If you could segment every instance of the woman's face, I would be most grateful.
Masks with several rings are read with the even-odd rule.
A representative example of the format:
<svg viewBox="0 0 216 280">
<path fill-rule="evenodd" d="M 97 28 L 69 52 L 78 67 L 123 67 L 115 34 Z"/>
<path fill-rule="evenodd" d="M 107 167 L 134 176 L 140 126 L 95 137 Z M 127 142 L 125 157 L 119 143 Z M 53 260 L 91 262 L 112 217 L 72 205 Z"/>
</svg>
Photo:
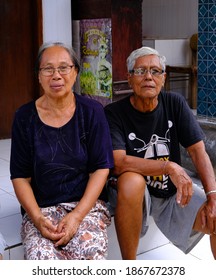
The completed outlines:
<svg viewBox="0 0 216 280">
<path fill-rule="evenodd" d="M 69 54 L 63 47 L 59 46 L 53 46 L 48 48 L 43 52 L 40 64 L 39 81 L 44 91 L 44 94 L 48 95 L 53 98 L 57 98 L 62 97 L 71 92 L 72 92 L 72 88 L 76 80 L 77 75 L 77 71 L 71 59 Z M 60 74 L 57 68 L 65 69 L 67 66 L 70 72 L 67 74 Z M 43 70 L 40 69 L 44 69 L 50 71 L 51 69 L 51 76 L 45 76 Z M 53 74 L 52 75 L 52 69 L 55 69 Z M 73 66 L 72 68 L 69 66 Z"/>
</svg>

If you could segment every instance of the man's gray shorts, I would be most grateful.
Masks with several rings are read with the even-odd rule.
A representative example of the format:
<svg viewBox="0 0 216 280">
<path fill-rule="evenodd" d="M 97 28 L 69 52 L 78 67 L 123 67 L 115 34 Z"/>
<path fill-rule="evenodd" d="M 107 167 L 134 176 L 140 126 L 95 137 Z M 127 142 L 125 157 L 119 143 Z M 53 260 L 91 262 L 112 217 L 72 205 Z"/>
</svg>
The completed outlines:
<svg viewBox="0 0 216 280">
<path fill-rule="evenodd" d="M 161 231 L 168 239 L 172 243 L 186 254 L 190 252 L 196 244 L 197 244 L 205 234 L 192 230 L 193 226 L 197 213 L 199 209 L 206 200 L 205 192 L 198 186 L 194 184 L 193 186 L 194 192 L 190 202 L 187 206 L 183 208 L 176 203 L 176 195 L 166 199 L 162 198 L 157 198 L 150 195 L 148 190 L 146 187 L 145 196 L 145 201 L 143 211 L 143 222 L 141 235 L 143 236 L 147 232 L 149 223 L 149 216 L 152 216 L 156 224 Z M 109 202 L 108 204 L 111 214 L 114 214 L 117 200 L 117 189 L 108 186 Z"/>
</svg>

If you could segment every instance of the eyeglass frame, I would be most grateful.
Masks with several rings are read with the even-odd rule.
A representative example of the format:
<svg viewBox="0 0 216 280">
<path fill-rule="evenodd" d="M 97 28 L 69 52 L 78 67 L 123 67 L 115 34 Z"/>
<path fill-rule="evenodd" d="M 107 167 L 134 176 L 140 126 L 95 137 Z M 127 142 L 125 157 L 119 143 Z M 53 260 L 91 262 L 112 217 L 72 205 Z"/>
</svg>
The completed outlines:
<svg viewBox="0 0 216 280">
<path fill-rule="evenodd" d="M 67 75 L 71 72 L 73 67 L 75 67 L 75 65 L 69 65 L 65 66 L 60 66 L 56 68 L 52 67 L 45 67 L 39 68 L 39 70 L 43 76 L 48 77 L 53 76 L 56 70 L 57 70 L 60 75 Z M 50 71 L 53 70 L 51 71 L 53 72 L 48 75 L 44 75 L 43 69 L 44 70 L 46 69 L 50 69 Z M 65 68 L 65 71 L 67 68 L 69 72 L 65 73 L 60 73 L 62 69 L 60 68 Z"/>
<path fill-rule="evenodd" d="M 154 77 L 158 77 L 161 76 L 164 72 L 165 74 L 165 70 L 161 69 L 152 68 L 148 69 L 140 67 L 139 68 L 135 68 L 129 71 L 129 73 L 134 75 L 135 76 L 139 77 L 143 77 L 147 75 L 147 73 L 152 74 L 150 75 Z M 143 73 L 136 73 L 136 71 L 143 71 Z"/>
</svg>

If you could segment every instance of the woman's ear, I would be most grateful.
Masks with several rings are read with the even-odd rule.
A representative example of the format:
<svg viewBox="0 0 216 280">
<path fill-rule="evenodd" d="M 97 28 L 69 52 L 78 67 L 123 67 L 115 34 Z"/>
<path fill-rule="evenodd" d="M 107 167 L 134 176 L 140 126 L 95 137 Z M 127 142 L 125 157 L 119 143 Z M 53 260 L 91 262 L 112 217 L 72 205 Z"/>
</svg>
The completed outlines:
<svg viewBox="0 0 216 280">
<path fill-rule="evenodd" d="M 129 87 L 131 88 L 131 74 L 129 73 L 127 73 L 127 78 Z"/>
<path fill-rule="evenodd" d="M 39 74 L 38 76 L 38 80 L 41 85 L 41 79 Z"/>
</svg>

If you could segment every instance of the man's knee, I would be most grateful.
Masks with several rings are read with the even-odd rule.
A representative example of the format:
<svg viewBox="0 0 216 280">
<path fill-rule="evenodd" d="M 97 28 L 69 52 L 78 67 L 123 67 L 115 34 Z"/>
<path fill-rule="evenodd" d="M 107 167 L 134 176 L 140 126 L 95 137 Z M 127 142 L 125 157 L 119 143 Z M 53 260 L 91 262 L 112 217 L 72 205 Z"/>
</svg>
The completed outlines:
<svg viewBox="0 0 216 280">
<path fill-rule="evenodd" d="M 144 199 L 143 198 L 144 194 L 146 185 L 144 177 L 140 174 L 133 172 L 126 172 L 119 176 L 117 183 L 118 195 L 118 196 L 122 196 L 125 198 L 130 199 L 134 199 L 137 197 Z"/>
<path fill-rule="evenodd" d="M 206 201 L 200 208 L 197 213 L 193 227 L 193 230 L 200 232 L 202 232 L 206 234 L 210 234 L 210 232 L 207 226 L 207 222 L 205 226 L 203 224 L 204 220 L 202 219 L 206 219 L 203 216 L 203 212 L 205 205 L 206 207 Z"/>
</svg>

